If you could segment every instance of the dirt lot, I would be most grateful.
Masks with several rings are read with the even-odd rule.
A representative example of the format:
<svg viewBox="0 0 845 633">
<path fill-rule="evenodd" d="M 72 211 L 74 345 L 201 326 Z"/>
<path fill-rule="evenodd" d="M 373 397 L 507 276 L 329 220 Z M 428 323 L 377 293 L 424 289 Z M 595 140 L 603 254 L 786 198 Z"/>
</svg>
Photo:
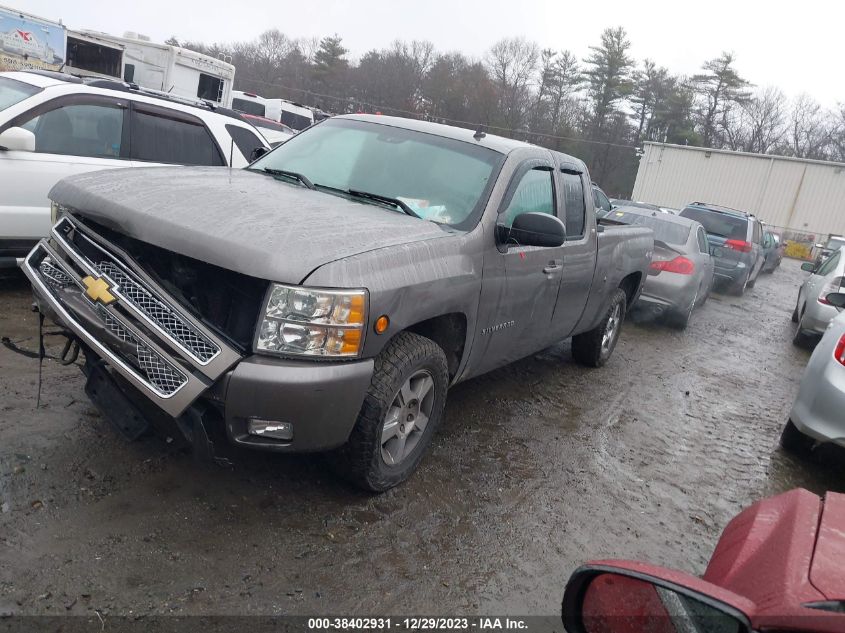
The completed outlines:
<svg viewBox="0 0 845 633">
<path fill-rule="evenodd" d="M 450 394 L 446 421 L 421 469 L 408 483 L 381 496 L 367 496 L 334 479 L 318 457 L 278 457 L 241 452 L 231 468 L 198 464 L 160 438 L 126 444 L 86 401 L 79 369 L 45 362 L 41 409 L 35 410 L 38 363 L 0 348 L 0 613 L 59 614 L 223 614 L 556 613 L 566 577 L 582 560 L 599 557 L 641 558 L 700 574 L 722 528 L 729 518 L 755 499 L 800 485 L 816 492 L 845 489 L 843 459 L 798 461 L 778 450 L 777 441 L 809 353 L 792 346 L 790 315 L 802 275 L 796 262 L 787 260 L 741 299 L 714 295 L 683 334 L 652 323 L 628 322 L 610 365 L 588 372 L 572 363 L 568 342 L 459 387 Z M 35 336 L 37 321 L 29 308 L 29 287 L 15 276 L 0 287 L 0 333 L 16 340 Z"/>
</svg>

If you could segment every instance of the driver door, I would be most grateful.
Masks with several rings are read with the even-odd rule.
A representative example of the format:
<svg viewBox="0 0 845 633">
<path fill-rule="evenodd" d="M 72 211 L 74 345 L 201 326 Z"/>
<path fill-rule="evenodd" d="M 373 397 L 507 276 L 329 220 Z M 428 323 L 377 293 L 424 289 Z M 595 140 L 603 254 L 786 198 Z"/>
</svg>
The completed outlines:
<svg viewBox="0 0 845 633">
<path fill-rule="evenodd" d="M 481 300 L 473 354 L 476 358 L 474 373 L 481 373 L 539 351 L 551 343 L 550 327 L 563 271 L 563 247 L 544 247 L 524 246 L 512 242 L 488 249 L 485 255 Z M 520 213 L 539 212 L 558 215 L 555 171 L 551 160 L 530 159 L 517 168 L 499 210 L 497 225 L 509 227 Z"/>
</svg>

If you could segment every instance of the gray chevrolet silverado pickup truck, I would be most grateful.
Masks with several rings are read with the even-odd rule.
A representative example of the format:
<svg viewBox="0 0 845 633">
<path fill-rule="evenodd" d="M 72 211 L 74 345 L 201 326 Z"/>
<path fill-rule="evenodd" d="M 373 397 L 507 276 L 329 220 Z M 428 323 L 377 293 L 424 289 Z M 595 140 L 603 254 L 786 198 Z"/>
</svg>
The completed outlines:
<svg viewBox="0 0 845 633">
<path fill-rule="evenodd" d="M 54 320 L 84 351 L 87 395 L 130 438 L 163 421 L 178 430 L 201 452 L 212 454 L 217 441 L 279 452 L 331 450 L 336 470 L 364 488 L 380 492 L 404 480 L 416 468 L 441 420 L 449 387 L 571 337 L 574 359 L 591 367 L 603 365 L 614 349 L 626 311 L 639 295 L 650 261 L 654 241 L 648 228 L 597 226 L 588 172 L 581 160 L 526 143 L 439 124 L 380 116 L 355 115 L 330 118 L 290 139 L 243 170 L 153 167 L 86 174 L 62 180 L 50 192 L 57 218 L 50 237 L 37 244 L 23 265 L 42 313 Z"/>
</svg>

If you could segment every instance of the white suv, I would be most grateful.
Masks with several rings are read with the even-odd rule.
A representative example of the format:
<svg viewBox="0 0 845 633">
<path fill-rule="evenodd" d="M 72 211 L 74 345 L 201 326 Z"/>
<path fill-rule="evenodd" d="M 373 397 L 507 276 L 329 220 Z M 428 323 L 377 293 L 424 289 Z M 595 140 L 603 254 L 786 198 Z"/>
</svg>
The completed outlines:
<svg viewBox="0 0 845 633">
<path fill-rule="evenodd" d="M 100 169 L 168 164 L 244 167 L 249 163 L 256 148 L 270 149 L 266 139 L 237 113 L 200 102 L 192 102 L 137 88 L 132 84 L 102 79 L 84 80 L 58 72 L 0 72 L 0 268 L 15 265 L 41 237 L 48 236 L 51 218 L 48 192 L 57 181 L 69 175 Z"/>
</svg>

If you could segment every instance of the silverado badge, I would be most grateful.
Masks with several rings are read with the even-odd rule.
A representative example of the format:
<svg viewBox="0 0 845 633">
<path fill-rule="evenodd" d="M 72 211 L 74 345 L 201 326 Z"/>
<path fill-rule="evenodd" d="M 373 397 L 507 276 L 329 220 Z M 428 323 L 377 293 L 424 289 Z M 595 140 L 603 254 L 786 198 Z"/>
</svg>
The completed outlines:
<svg viewBox="0 0 845 633">
<path fill-rule="evenodd" d="M 85 294 L 93 301 L 98 302 L 104 305 L 109 305 L 118 299 L 110 292 L 111 288 L 106 280 L 102 278 L 95 278 L 91 276 L 87 276 L 81 280 L 86 287 Z"/>
</svg>

